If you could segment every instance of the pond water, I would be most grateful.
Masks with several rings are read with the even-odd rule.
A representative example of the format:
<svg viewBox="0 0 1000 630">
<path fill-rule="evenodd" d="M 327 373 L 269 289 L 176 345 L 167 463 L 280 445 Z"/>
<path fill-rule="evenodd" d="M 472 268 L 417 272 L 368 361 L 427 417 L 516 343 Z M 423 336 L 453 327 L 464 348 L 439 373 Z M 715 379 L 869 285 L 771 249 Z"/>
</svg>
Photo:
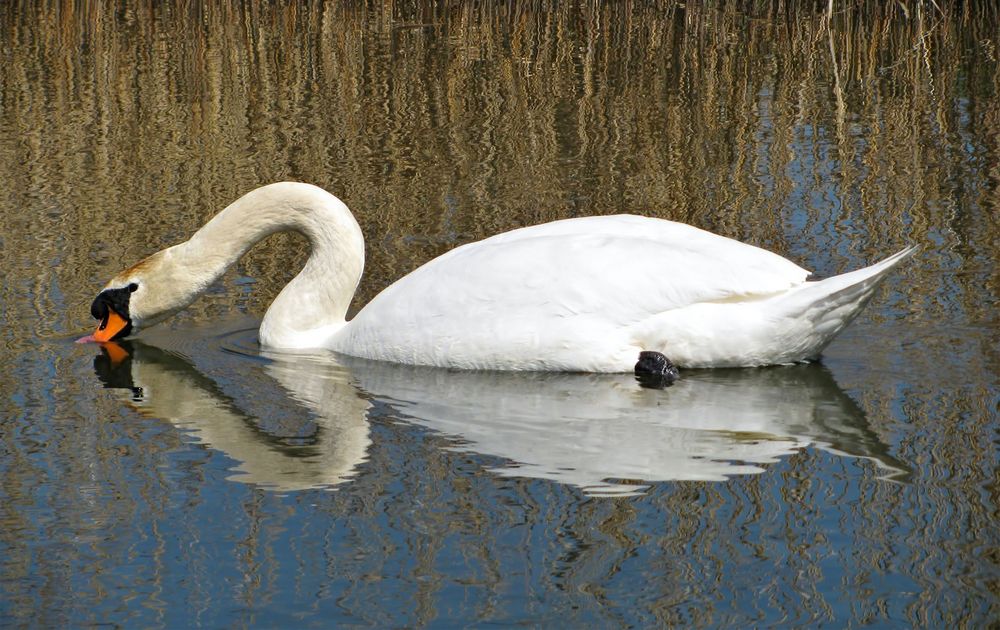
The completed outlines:
<svg viewBox="0 0 1000 630">
<path fill-rule="evenodd" d="M 0 5 L 0 317 L 0 626 L 556 626 L 986 626 L 1000 618 L 1000 317 L 1000 73 L 997 12 L 985 3 L 856 3 L 829 16 L 801 6 L 774 12 L 758 3 L 405 3 L 235 2 L 218 9 L 178 0 L 123 5 L 24 1 Z M 813 364 L 750 370 L 687 371 L 666 390 L 641 389 L 630 375 L 475 373 L 397 366 L 331 356 L 270 354 L 255 341 L 260 315 L 308 254 L 300 236 L 278 235 L 256 247 L 187 312 L 116 347 L 72 342 L 93 328 L 88 304 L 111 275 L 155 251 L 185 238 L 231 200 L 261 184 L 287 179 L 310 181 L 340 196 L 353 209 L 367 238 L 367 264 L 354 310 L 391 282 L 445 250 L 506 229 L 564 217 L 631 212 L 683 221 L 781 253 L 823 277 L 861 266 L 913 243 L 922 249 L 881 287 L 866 310 Z"/>
</svg>

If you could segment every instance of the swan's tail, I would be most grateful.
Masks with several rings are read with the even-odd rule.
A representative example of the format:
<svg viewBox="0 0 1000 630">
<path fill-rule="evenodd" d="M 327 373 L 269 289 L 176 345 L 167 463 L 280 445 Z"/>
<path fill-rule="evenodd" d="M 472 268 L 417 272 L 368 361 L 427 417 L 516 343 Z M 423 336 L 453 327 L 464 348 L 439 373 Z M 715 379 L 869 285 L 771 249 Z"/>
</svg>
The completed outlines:
<svg viewBox="0 0 1000 630">
<path fill-rule="evenodd" d="M 825 279 L 806 283 L 796 290 L 778 298 L 772 312 L 779 317 L 794 318 L 811 322 L 812 332 L 808 358 L 815 358 L 837 333 L 847 325 L 858 315 L 869 300 L 877 287 L 890 271 L 916 251 L 917 247 L 909 247 L 871 266 Z"/>
</svg>

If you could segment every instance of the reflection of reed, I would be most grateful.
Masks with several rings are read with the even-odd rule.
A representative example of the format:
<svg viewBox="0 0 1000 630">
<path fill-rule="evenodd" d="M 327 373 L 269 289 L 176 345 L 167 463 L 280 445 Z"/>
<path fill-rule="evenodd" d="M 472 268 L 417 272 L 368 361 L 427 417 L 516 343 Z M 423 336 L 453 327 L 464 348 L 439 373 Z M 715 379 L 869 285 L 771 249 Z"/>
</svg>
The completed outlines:
<svg viewBox="0 0 1000 630">
<path fill-rule="evenodd" d="M 802 251 L 824 250 L 836 229 L 868 258 L 914 236 L 905 227 L 947 226 L 950 238 L 971 255 L 998 238 L 996 224 L 965 215 L 964 207 L 995 204 L 996 169 L 960 174 L 941 152 L 969 149 L 994 165 L 1000 128 L 995 101 L 980 100 L 975 111 L 963 108 L 964 100 L 998 82 L 994 47 L 995 11 L 948 5 L 904 19 L 899 3 L 837 6 L 825 32 L 827 3 L 774 10 L 771 3 L 725 3 L 720 9 L 670 3 L 560 4 L 549 12 L 522 6 L 364 6 L 248 3 L 194 8 L 188 3 L 140 3 L 120 13 L 111 5 L 25 2 L 0 16 L 3 39 L 14 44 L 3 74 L 3 194 L 16 199 L 26 190 L 44 190 L 70 220 L 58 227 L 72 243 L 108 243 L 110 259 L 129 259 L 189 232 L 230 199 L 261 182 L 284 178 L 307 179 L 333 189 L 355 208 L 367 233 L 378 243 L 359 299 L 367 299 L 388 281 L 457 242 L 523 224 L 565 216 L 630 210 L 686 220 L 789 253 L 788 231 L 807 230 L 794 247 Z M 255 254 L 245 267 L 271 289 L 288 274 L 288 260 Z M 837 269 L 849 266 L 843 252 L 832 251 L 809 263 Z M 2 220 L 15 241 L 40 226 Z M 942 197 L 960 175 L 969 185 L 958 201 Z M 98 274 L 97 266 L 85 266 L 82 280 Z M 43 249 L 34 254 L 49 262 L 54 253 Z M 107 216 L 108 208 L 124 210 L 119 219 Z"/>
<path fill-rule="evenodd" d="M 929 321 L 960 319 L 993 324 L 1000 280 L 993 270 L 1000 182 L 1000 120 L 996 6 L 940 3 L 940 10 L 905 13 L 900 3 L 836 3 L 829 21 L 826 4 L 723 3 L 719 9 L 676 3 L 561 4 L 544 12 L 530 4 L 454 6 L 236 3 L 203 7 L 184 2 L 134 3 L 124 12 L 108 4 L 23 1 L 0 9 L 0 35 L 9 48 L 0 75 L 0 194 L 15 211 L 0 214 L 3 269 L 33 269 L 30 279 L 0 287 L 4 304 L 20 304 L 26 290 L 44 333 L 84 327 L 92 290 L 114 270 L 189 234 L 217 209 L 252 187 L 281 178 L 305 179 L 328 187 L 352 205 L 369 239 L 369 266 L 357 298 L 361 304 L 391 280 L 456 243 L 526 223 L 572 215 L 633 211 L 680 219 L 769 247 L 825 274 L 857 266 L 907 241 L 925 244 L 925 268 L 908 271 L 908 297 Z M 258 312 L 303 258 L 302 241 L 279 235 L 280 256 L 273 247 L 250 253 L 241 271 L 259 282 L 252 292 L 228 275 L 228 290 L 200 302 L 195 312 L 248 307 Z M 831 41 L 840 77 L 843 111 L 835 103 Z M 1 315 L 8 329 L 27 315 L 11 307 Z M 947 299 L 931 299 L 941 282 L 942 269 Z M 985 348 L 993 365 L 1000 365 L 995 347 Z"/>
</svg>

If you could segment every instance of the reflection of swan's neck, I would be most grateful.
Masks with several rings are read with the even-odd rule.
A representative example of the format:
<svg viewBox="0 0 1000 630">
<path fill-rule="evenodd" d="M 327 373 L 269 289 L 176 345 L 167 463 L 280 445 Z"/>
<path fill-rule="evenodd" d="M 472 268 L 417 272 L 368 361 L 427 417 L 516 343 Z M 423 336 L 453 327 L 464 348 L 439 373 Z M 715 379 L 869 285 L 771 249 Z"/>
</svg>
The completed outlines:
<svg viewBox="0 0 1000 630">
<path fill-rule="evenodd" d="M 128 389 L 127 403 L 146 415 L 165 419 L 188 432 L 187 436 L 222 452 L 239 463 L 231 479 L 283 491 L 335 486 L 351 478 L 360 464 L 366 460 L 370 440 L 366 413 L 370 405 L 351 383 L 351 375 L 345 369 L 304 362 L 273 363 L 243 371 L 239 379 L 231 380 L 224 389 L 175 351 L 168 352 L 138 343 L 127 346 L 131 355 L 121 367 L 106 361 L 95 366 L 105 382 Z M 266 415 L 243 412 L 241 405 L 266 409 Z M 278 379 L 281 389 L 273 388 L 272 377 Z M 294 395 L 288 401 L 285 388 Z M 214 361 L 213 350 L 205 355 Z"/>
<path fill-rule="evenodd" d="M 267 311 L 260 328 L 260 339 L 263 345 L 283 348 L 316 347 L 345 324 L 346 312 L 363 271 L 364 245 L 361 230 L 347 207 L 339 199 L 317 187 L 295 183 L 280 183 L 260 188 L 240 198 L 217 215 L 187 242 L 175 248 L 174 255 L 185 257 L 185 266 L 200 277 L 202 289 L 216 279 L 255 243 L 276 232 L 290 230 L 303 234 L 311 245 L 311 254 L 303 269 L 280 293 Z"/>
</svg>

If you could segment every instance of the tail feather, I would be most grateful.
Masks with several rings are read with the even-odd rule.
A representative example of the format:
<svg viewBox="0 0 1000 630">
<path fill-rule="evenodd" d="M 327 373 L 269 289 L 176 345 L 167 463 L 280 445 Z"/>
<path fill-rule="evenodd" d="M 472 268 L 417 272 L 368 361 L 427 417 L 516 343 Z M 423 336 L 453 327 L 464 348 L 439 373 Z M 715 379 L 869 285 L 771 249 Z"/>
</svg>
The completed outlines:
<svg viewBox="0 0 1000 630">
<path fill-rule="evenodd" d="M 635 347 L 661 352 L 679 367 L 742 367 L 791 363 L 815 359 L 841 329 L 850 323 L 863 308 L 879 284 L 890 271 L 913 253 L 916 248 L 908 248 L 872 266 L 819 281 L 807 281 L 770 298 L 697 303 L 683 308 L 665 311 L 642 321 L 634 330 Z"/>
<path fill-rule="evenodd" d="M 877 287 L 890 271 L 913 254 L 918 248 L 909 247 L 871 266 L 821 280 L 806 282 L 798 290 L 779 298 L 780 306 L 773 311 L 780 317 L 802 318 L 812 322 L 816 346 L 811 354 L 816 357 L 833 337 L 856 317 L 867 303 Z"/>
<path fill-rule="evenodd" d="M 917 246 L 911 246 L 873 265 L 860 269 L 817 281 L 806 283 L 806 288 L 819 290 L 830 295 L 834 295 L 839 292 L 848 289 L 869 290 L 874 289 L 883 278 L 897 265 L 912 255 L 917 250 Z"/>
</svg>

